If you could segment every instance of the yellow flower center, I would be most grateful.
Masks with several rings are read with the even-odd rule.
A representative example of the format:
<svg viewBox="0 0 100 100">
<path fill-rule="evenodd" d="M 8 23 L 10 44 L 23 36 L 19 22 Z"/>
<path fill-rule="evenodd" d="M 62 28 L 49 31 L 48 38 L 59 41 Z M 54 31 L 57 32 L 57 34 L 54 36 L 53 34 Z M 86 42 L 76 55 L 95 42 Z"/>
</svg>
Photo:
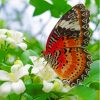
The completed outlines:
<svg viewBox="0 0 100 100">
<path fill-rule="evenodd" d="M 11 79 L 11 81 L 17 81 L 16 77 L 14 73 L 9 73 L 9 75 Z"/>
</svg>

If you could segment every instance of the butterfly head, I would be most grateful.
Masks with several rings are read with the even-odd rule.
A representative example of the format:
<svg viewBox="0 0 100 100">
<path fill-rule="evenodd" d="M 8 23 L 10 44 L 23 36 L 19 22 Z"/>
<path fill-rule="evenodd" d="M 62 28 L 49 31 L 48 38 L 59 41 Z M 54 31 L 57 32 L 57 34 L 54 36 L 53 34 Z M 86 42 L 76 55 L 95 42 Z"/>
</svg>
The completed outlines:
<svg viewBox="0 0 100 100">
<path fill-rule="evenodd" d="M 43 55 L 46 61 L 47 59 L 48 61 L 48 55 L 47 51 L 41 51 L 41 52 Z"/>
<path fill-rule="evenodd" d="M 44 50 L 40 52 L 44 55 L 46 54 L 46 51 L 45 52 Z"/>
<path fill-rule="evenodd" d="M 41 51 L 41 52 L 45 58 L 46 53 L 47 55 L 46 51 Z"/>
</svg>

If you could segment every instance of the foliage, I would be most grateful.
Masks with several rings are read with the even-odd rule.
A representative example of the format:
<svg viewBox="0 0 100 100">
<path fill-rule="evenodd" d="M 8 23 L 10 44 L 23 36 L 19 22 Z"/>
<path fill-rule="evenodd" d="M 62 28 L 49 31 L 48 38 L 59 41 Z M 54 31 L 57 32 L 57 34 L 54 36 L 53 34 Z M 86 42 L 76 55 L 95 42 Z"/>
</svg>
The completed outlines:
<svg viewBox="0 0 100 100">
<path fill-rule="evenodd" d="M 35 10 L 33 15 L 36 16 L 41 14 L 48 10 L 50 10 L 52 16 L 55 17 L 59 18 L 59 17 L 71 8 L 72 7 L 68 4 L 67 4 L 66 0 L 59 1 L 57 0 L 52 0 L 50 1 L 54 4 L 51 4 L 44 0 L 30 0 L 30 5 L 31 3 L 34 7 L 35 5 Z"/>
<path fill-rule="evenodd" d="M 100 46 L 100 42 L 99 40 L 95 40 L 92 36 L 93 36 L 93 31 L 95 31 L 96 30 L 90 29 L 91 30 L 91 40 L 89 45 L 87 48 L 91 54 L 92 56 L 93 62 L 91 65 L 91 69 L 89 75 L 82 83 L 82 85 L 79 85 L 70 89 L 71 90 L 67 92 L 63 92 L 55 91 L 56 89 L 53 91 L 48 92 L 48 93 L 42 90 L 43 88 L 43 82 L 41 82 L 41 78 L 39 76 L 35 76 L 37 75 L 31 73 L 32 68 L 31 67 L 28 69 L 29 73 L 29 75 L 24 77 L 22 79 L 25 84 L 26 88 L 25 92 L 24 92 L 20 94 L 12 93 L 7 96 L 4 99 L 1 95 L 0 100 L 99 100 L 100 87 L 99 71 L 100 73 L 99 63 L 100 65 L 100 59 L 99 55 L 100 51 L 99 44 Z M 16 60 L 21 60 L 23 64 L 24 65 L 28 64 L 32 65 L 33 63 L 29 57 L 34 55 L 38 57 L 39 56 L 41 55 L 41 52 L 43 49 L 40 42 L 33 37 L 32 38 L 28 37 L 24 34 L 25 39 L 23 40 L 26 45 L 27 43 L 27 49 L 23 50 L 19 47 L 18 46 L 16 47 L 10 46 L 5 41 L 2 45 L 0 39 L 0 70 L 4 70 L 8 72 L 10 72 L 12 66 L 15 65 Z M 65 1 L 67 0 L 51 0 L 51 3 L 45 0 L 30 0 L 30 4 L 35 7 L 35 12 L 34 10 L 33 16 L 41 15 L 43 13 L 49 10 L 51 14 L 51 16 L 58 18 L 64 14 L 67 11 L 72 7 Z M 98 25 L 99 19 L 97 18 L 99 9 L 94 14 L 91 14 L 91 19 L 90 17 L 91 22 L 93 22 L 97 25 Z M 85 4 L 87 8 L 90 8 L 91 2 L 91 0 L 86 0 Z M 5 22 L 2 20 L 0 20 L 0 28 L 6 27 L 5 26 Z M 95 0 L 95 7 L 98 9 L 99 7 L 99 0 Z M 4 82 L 0 81 L 0 85 Z M 4 3 L 4 1 L 6 0 L 2 0 L 3 5 Z M 94 19 L 96 18 L 97 20 Z"/>
</svg>

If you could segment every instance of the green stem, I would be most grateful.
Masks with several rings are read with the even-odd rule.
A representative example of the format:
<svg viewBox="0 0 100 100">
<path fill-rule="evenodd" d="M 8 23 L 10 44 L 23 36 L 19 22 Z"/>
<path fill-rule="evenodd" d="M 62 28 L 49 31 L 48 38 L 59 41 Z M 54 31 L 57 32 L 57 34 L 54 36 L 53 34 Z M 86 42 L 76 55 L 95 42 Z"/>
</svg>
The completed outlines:
<svg viewBox="0 0 100 100">
<path fill-rule="evenodd" d="M 20 94 L 19 100 L 21 100 L 22 94 Z"/>
<path fill-rule="evenodd" d="M 10 100 L 10 95 L 8 95 L 8 99 Z"/>
</svg>

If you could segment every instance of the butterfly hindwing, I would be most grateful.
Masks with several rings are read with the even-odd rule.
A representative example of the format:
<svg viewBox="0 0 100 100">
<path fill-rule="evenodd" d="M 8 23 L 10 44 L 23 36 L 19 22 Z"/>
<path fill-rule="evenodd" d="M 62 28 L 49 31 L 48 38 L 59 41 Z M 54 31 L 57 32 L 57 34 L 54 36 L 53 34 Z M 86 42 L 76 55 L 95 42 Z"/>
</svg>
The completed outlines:
<svg viewBox="0 0 100 100">
<path fill-rule="evenodd" d="M 54 55 L 49 58 L 48 61 L 52 61 L 50 63 L 52 66 L 54 70 L 62 80 L 65 83 L 67 83 L 71 85 L 72 86 L 73 84 L 77 84 L 85 78 L 83 77 L 86 77 L 90 68 L 91 59 L 90 55 L 85 49 L 77 48 L 63 48 L 58 50 L 57 49 L 54 53 Z"/>
</svg>

